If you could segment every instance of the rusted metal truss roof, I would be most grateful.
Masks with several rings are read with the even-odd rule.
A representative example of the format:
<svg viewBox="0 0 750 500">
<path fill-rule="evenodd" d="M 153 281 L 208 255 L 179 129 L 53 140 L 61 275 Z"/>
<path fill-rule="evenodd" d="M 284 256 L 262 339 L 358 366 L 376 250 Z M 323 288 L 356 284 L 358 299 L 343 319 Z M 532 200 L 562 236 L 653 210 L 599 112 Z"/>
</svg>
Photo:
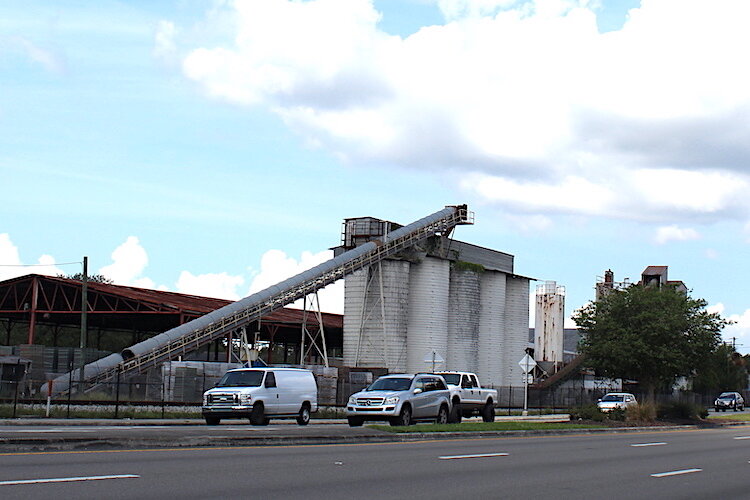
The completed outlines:
<svg viewBox="0 0 750 500">
<path fill-rule="evenodd" d="M 179 315 L 183 321 L 200 316 L 231 303 L 227 300 L 186 294 L 95 282 L 88 282 L 88 314 Z M 31 274 L 0 282 L 0 316 L 12 316 L 17 317 L 32 310 L 40 314 L 78 314 L 81 310 L 82 281 L 66 278 Z M 285 325 L 301 324 L 304 314 L 301 310 L 285 308 L 264 317 L 262 321 Z M 335 314 L 322 313 L 324 327 L 341 329 L 343 325 L 343 316 Z M 317 319 L 314 314 L 307 312 L 307 324 L 317 324 Z"/>
</svg>

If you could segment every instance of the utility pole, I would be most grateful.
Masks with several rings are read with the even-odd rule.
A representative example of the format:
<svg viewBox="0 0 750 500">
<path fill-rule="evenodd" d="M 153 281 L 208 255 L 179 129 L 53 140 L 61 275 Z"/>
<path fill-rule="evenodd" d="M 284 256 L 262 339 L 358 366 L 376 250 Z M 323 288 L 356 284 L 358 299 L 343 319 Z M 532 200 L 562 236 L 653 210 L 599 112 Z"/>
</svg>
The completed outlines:
<svg viewBox="0 0 750 500">
<path fill-rule="evenodd" d="M 80 362 L 80 373 L 79 382 L 82 383 L 84 376 L 84 370 L 85 362 L 84 349 L 86 348 L 87 340 L 87 316 L 88 302 L 87 304 L 88 259 L 86 255 L 83 258 L 82 287 L 81 325 L 80 340 L 79 346 L 81 351 Z"/>
</svg>

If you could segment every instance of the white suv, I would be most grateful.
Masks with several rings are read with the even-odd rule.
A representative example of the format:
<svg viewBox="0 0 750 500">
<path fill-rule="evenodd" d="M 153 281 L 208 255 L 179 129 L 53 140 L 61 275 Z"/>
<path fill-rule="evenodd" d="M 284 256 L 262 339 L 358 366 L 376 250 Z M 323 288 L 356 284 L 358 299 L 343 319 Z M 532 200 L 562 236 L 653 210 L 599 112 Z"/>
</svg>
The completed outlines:
<svg viewBox="0 0 750 500">
<path fill-rule="evenodd" d="M 629 406 L 638 404 L 634 395 L 629 393 L 614 392 L 616 393 L 608 393 L 598 400 L 597 406 L 601 412 L 608 412 L 617 409 L 625 409 Z"/>
</svg>

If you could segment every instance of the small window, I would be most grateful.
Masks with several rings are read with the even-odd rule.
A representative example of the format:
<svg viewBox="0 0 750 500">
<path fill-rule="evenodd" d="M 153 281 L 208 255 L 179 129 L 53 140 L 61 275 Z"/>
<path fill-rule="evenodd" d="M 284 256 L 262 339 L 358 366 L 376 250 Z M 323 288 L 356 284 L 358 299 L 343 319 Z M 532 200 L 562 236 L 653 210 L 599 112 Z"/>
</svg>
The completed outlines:
<svg viewBox="0 0 750 500">
<path fill-rule="evenodd" d="M 273 388 L 277 387 L 275 379 L 275 376 L 273 372 L 267 372 L 265 380 L 265 387 L 268 388 Z"/>
<path fill-rule="evenodd" d="M 424 392 L 425 392 L 429 389 L 427 389 L 426 379 L 422 378 L 417 380 L 415 383 L 415 389 L 420 389 Z"/>
<path fill-rule="evenodd" d="M 472 386 L 472 384 L 471 380 L 467 375 L 463 375 L 462 378 L 461 388 L 471 388 Z"/>
<path fill-rule="evenodd" d="M 443 380 L 437 379 L 436 380 L 435 384 L 436 390 L 447 390 L 447 387 Z"/>
<path fill-rule="evenodd" d="M 471 375 L 472 387 L 474 388 L 478 388 L 479 386 L 478 379 L 477 381 L 476 375 Z"/>
</svg>

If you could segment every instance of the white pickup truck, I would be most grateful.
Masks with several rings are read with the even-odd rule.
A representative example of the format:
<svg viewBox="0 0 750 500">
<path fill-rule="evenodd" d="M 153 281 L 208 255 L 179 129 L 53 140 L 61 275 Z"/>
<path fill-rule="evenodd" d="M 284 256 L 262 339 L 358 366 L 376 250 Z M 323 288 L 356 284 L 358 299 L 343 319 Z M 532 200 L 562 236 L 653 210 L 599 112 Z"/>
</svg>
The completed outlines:
<svg viewBox="0 0 750 500">
<path fill-rule="evenodd" d="M 481 388 L 476 374 L 468 372 L 445 371 L 437 373 L 445 379 L 451 394 L 451 412 L 448 420 L 453 423 L 459 423 L 464 416 L 481 415 L 484 422 L 493 422 L 495 417 L 495 405 L 497 401 L 497 393 L 496 389 Z"/>
</svg>

